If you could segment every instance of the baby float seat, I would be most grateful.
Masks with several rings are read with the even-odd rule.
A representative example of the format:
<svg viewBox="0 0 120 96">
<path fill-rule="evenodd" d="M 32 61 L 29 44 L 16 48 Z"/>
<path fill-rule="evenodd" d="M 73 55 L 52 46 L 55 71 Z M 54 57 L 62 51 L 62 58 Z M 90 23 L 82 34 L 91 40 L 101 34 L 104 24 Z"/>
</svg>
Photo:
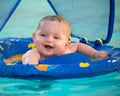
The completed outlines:
<svg viewBox="0 0 120 96">
<path fill-rule="evenodd" d="M 51 7 L 55 13 L 55 14 L 63 16 L 64 18 L 68 20 L 71 25 L 72 29 L 72 35 L 71 33 L 73 43 L 74 42 L 80 42 L 85 43 L 93 47 L 98 50 L 104 50 L 108 52 L 110 56 L 110 57 L 106 58 L 102 60 L 93 60 L 83 54 L 79 53 L 74 53 L 58 56 L 53 57 L 42 60 L 40 60 L 38 65 L 34 65 L 26 64 L 28 65 L 23 65 L 21 61 L 21 56 L 28 50 L 34 47 L 33 41 L 32 38 L 4 38 L 0 39 L 0 76 L 3 77 L 17 78 L 28 79 L 56 79 L 77 78 L 85 78 L 92 77 L 109 73 L 114 72 L 120 70 L 120 48 L 115 48 L 112 46 L 108 46 L 107 44 L 111 39 L 113 31 L 114 19 L 114 0 L 76 0 L 78 1 L 72 0 L 47 0 Z M 23 0 L 3 0 L 0 4 L 1 15 L 0 18 L 0 31 L 3 29 L 8 20 L 12 15 L 12 14 L 17 7 L 19 3 L 23 4 Z M 9 8 L 6 8 L 5 4 L 8 4 Z M 33 3 L 36 1 L 28 1 Z M 5 12 L 4 10 L 9 10 Z"/>
</svg>

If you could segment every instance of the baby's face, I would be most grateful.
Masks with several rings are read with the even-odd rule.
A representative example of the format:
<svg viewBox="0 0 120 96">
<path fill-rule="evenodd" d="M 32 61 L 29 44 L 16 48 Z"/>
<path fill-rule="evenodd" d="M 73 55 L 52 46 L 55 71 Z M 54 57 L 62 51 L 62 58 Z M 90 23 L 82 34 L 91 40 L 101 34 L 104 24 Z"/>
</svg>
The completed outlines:
<svg viewBox="0 0 120 96">
<path fill-rule="evenodd" d="M 61 22 L 60 23 L 56 21 L 45 21 L 40 24 L 40 28 L 33 36 L 34 42 L 36 46 L 36 48 L 40 53 L 41 55 L 45 57 L 49 57 L 63 54 L 66 52 L 66 48 L 69 46 L 68 35 L 66 31 L 68 31 L 68 30 L 65 24 Z"/>
</svg>

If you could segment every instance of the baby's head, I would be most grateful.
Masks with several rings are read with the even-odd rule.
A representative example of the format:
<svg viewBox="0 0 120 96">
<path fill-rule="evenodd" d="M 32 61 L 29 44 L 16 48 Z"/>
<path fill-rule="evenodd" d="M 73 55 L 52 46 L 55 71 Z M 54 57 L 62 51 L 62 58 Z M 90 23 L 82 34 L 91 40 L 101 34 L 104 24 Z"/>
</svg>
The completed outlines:
<svg viewBox="0 0 120 96">
<path fill-rule="evenodd" d="M 71 33 L 71 29 L 70 25 L 67 20 L 62 17 L 58 15 L 50 15 L 52 16 L 47 16 L 41 19 L 38 25 L 36 32 L 40 30 L 41 30 L 41 26 L 44 24 L 47 24 L 47 22 L 49 26 L 50 23 L 48 22 L 57 22 L 62 25 L 62 28 L 64 28 L 64 34 L 69 38 Z M 55 26 L 52 27 L 55 28 Z M 60 28 L 60 27 L 59 26 L 59 28 Z"/>
<path fill-rule="evenodd" d="M 55 56 L 58 55 L 63 54 L 67 51 L 66 50 L 70 44 L 69 37 L 70 37 L 71 29 L 71 28 L 67 20 L 66 20 L 60 16 L 55 15 L 53 16 L 47 16 L 42 19 L 39 23 L 37 29 L 35 33 L 33 33 L 33 38 L 36 48 L 41 55 L 42 53 L 42 56 L 47 57 Z"/>
</svg>

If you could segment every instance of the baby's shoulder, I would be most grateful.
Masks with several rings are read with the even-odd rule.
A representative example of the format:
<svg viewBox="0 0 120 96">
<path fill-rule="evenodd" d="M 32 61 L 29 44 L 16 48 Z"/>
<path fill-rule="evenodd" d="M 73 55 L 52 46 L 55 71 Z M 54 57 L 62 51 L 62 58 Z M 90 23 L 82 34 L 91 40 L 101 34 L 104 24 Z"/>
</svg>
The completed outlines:
<svg viewBox="0 0 120 96">
<path fill-rule="evenodd" d="M 73 51 L 71 52 L 76 52 L 78 47 L 78 43 L 74 42 L 76 43 L 70 43 L 69 50 Z"/>
<path fill-rule="evenodd" d="M 72 42 L 71 44 L 70 42 L 70 47 L 74 47 L 74 48 L 78 46 L 78 42 Z"/>
<path fill-rule="evenodd" d="M 24 54 L 29 56 L 31 55 L 34 56 L 39 55 L 39 52 L 35 49 L 30 49 L 32 50 L 29 50 Z"/>
</svg>

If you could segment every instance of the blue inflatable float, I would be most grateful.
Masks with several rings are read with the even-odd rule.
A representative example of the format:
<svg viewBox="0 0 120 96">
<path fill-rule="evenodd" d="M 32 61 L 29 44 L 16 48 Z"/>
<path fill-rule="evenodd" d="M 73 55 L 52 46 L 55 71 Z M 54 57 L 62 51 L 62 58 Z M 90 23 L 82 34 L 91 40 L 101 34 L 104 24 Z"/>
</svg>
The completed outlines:
<svg viewBox="0 0 120 96">
<path fill-rule="evenodd" d="M 0 40 L 0 76 L 3 77 L 21 78 L 28 79 L 56 79 L 75 78 L 83 78 L 92 77 L 109 73 L 120 70 L 120 48 L 115 48 L 111 46 L 106 46 L 106 45 L 98 47 L 97 46 L 97 50 L 103 50 L 108 51 L 109 55 L 110 55 L 109 57 L 102 60 L 93 60 L 89 58 L 83 54 L 79 53 L 74 53 L 58 56 L 53 57 L 45 59 L 40 61 L 38 65 L 32 65 L 26 64 L 28 65 L 23 65 L 21 62 L 21 58 L 22 54 L 33 47 L 35 47 L 32 45 L 34 45 L 31 38 L 8 38 Z"/>
<path fill-rule="evenodd" d="M 104 50 L 108 52 L 110 56 L 102 60 L 94 60 L 81 53 L 74 53 L 62 55 L 44 59 L 39 61 L 39 64 L 35 65 L 29 65 L 31 64 L 24 65 L 22 64 L 21 59 L 22 55 L 27 51 L 32 48 L 34 48 L 34 44 L 32 38 L 4 38 L 0 39 L 0 77 L 18 78 L 27 79 L 59 79 L 80 78 L 85 78 L 97 76 L 106 74 L 120 70 L 120 48 L 116 48 L 113 46 L 108 46 L 107 44 L 110 40 L 113 32 L 114 18 L 114 0 L 101 0 L 99 1 L 93 0 L 95 4 L 96 5 L 98 1 L 98 6 L 94 6 L 94 7 L 98 7 L 102 5 L 107 3 L 108 11 L 107 13 L 103 12 L 103 13 L 107 14 L 108 12 L 108 18 L 104 23 L 106 24 L 107 28 L 95 27 L 93 31 L 89 28 L 92 26 L 86 24 L 91 22 L 91 20 L 92 19 L 84 21 L 86 20 L 78 14 L 82 14 L 84 13 L 82 12 L 87 10 L 76 11 L 80 6 L 84 5 L 84 7 L 88 6 L 88 9 L 92 9 L 93 5 L 91 7 L 91 3 L 89 3 L 85 5 L 83 2 L 87 0 L 75 2 L 74 1 L 74 4 L 72 0 L 67 1 L 66 6 L 63 10 L 62 6 L 66 2 L 63 0 L 48 0 L 49 3 L 53 9 L 55 13 L 61 15 L 69 21 L 72 27 L 73 31 L 71 35 L 73 38 L 77 38 L 80 42 L 85 43 L 92 47 L 93 47 L 98 50 Z M 6 19 L 0 25 L 0 31 L 1 31 L 15 9 L 20 2 L 22 0 L 15 0 L 15 5 L 12 3 L 14 6 L 12 7 L 12 11 L 8 12 L 8 14 L 7 19 L 4 15 L 2 18 Z M 84 34 L 80 31 L 85 31 L 87 31 L 81 28 L 81 30 L 78 25 L 82 26 L 86 25 L 87 29 L 88 27 L 88 30 L 94 32 L 95 38 L 97 37 L 97 39 L 90 38 L 90 36 L 89 36 L 84 32 Z M 94 27 L 98 24 L 96 22 L 100 20 L 98 19 L 102 16 L 100 11 L 100 14 L 96 14 L 95 19 L 96 20 L 98 20 L 92 23 Z M 74 33 L 78 33 L 75 31 L 79 31 L 81 33 L 80 36 L 77 34 L 72 34 Z M 95 14 L 89 10 L 87 15 L 90 15 L 90 11 L 92 13 L 93 13 L 91 16 L 95 16 L 93 15 Z M 101 31 L 102 32 L 96 34 L 95 30 Z M 89 39 L 79 37 L 82 36 L 86 36 Z M 102 36 L 100 35 L 104 33 L 107 35 Z M 79 20 L 85 23 L 80 23 L 78 22 Z M 75 13 L 73 17 L 73 12 L 75 12 Z M 104 29 L 106 31 L 104 31 L 100 29 Z M 96 9 L 95 8 L 93 9 L 97 10 L 100 8 Z M 102 23 L 100 22 L 98 25 Z M 96 23 L 95 25 L 93 24 Z"/>
</svg>

